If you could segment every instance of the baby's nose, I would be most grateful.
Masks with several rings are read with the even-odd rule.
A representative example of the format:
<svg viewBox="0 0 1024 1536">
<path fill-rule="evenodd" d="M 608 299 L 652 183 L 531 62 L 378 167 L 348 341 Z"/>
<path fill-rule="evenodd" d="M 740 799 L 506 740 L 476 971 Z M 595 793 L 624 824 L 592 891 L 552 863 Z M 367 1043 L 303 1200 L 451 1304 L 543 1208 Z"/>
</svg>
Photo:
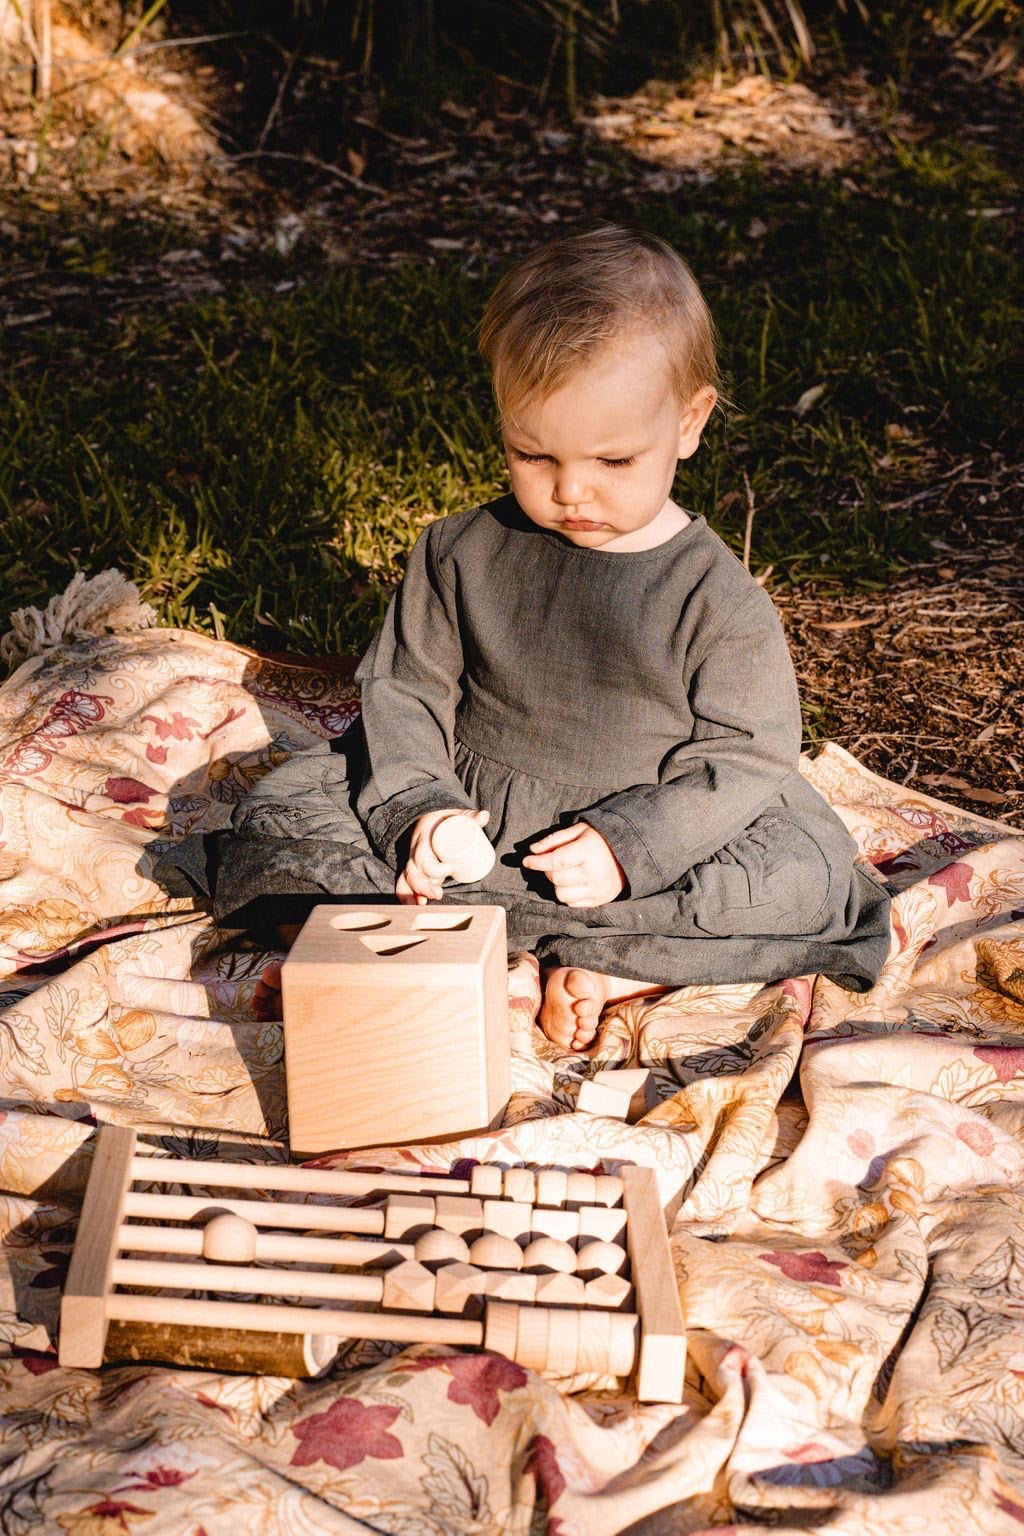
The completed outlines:
<svg viewBox="0 0 1024 1536">
<path fill-rule="evenodd" d="M 590 500 L 591 494 L 589 486 L 582 476 L 577 472 L 561 472 L 557 478 L 554 490 L 554 498 L 561 505 L 576 505 Z"/>
</svg>

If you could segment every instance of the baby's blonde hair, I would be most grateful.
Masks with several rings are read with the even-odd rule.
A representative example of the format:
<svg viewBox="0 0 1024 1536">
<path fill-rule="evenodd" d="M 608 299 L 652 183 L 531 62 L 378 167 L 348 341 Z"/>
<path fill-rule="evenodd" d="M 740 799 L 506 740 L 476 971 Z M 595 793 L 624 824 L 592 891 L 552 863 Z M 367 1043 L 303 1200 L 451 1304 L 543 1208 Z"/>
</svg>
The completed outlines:
<svg viewBox="0 0 1024 1536">
<path fill-rule="evenodd" d="M 688 265 L 668 244 L 649 232 L 608 225 L 548 243 L 516 264 L 498 283 L 486 308 L 479 331 L 479 350 L 490 366 L 495 397 L 502 415 L 531 395 L 548 395 L 595 352 L 628 328 L 649 328 L 664 345 L 679 402 L 688 403 L 700 388 L 718 385 L 714 327 L 706 304 Z"/>
</svg>

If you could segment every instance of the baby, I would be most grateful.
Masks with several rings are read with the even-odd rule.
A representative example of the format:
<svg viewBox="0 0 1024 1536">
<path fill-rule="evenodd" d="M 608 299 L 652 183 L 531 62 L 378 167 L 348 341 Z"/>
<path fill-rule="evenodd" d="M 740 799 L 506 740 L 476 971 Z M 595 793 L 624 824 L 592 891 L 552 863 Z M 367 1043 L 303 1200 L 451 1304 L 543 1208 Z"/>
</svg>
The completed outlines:
<svg viewBox="0 0 1024 1536">
<path fill-rule="evenodd" d="M 510 946 L 537 954 L 545 983 L 540 1025 L 554 1043 L 576 1052 L 591 1044 L 606 1003 L 682 985 L 773 980 L 821 970 L 849 989 L 873 984 L 888 946 L 888 898 L 854 859 L 854 846 L 836 815 L 799 774 L 800 716 L 792 665 L 772 602 L 704 521 L 671 497 L 678 462 L 694 455 L 717 398 L 713 326 L 694 277 L 675 251 L 654 236 L 611 226 L 556 241 L 523 260 L 497 285 L 482 322 L 481 349 L 491 368 L 512 492 L 489 505 L 433 522 L 412 549 L 403 583 L 359 668 L 363 718 L 345 737 L 294 758 L 265 777 L 235 815 L 235 833 L 221 850 L 214 909 L 222 921 L 299 920 L 315 901 L 393 894 L 401 902 L 498 903 L 506 908 Z M 497 862 L 477 883 L 453 883 L 436 829 L 453 816 L 485 823 Z"/>
</svg>

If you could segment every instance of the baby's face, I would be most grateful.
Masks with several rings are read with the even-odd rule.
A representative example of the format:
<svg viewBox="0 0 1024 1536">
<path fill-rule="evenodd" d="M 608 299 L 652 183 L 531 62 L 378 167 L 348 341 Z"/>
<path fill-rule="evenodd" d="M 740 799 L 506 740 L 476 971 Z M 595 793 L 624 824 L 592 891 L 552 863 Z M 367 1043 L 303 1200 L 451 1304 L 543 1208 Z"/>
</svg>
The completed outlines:
<svg viewBox="0 0 1024 1536">
<path fill-rule="evenodd" d="M 627 332 L 592 357 L 551 394 L 520 402 L 503 420 L 503 436 L 514 494 L 528 519 L 579 546 L 627 552 L 652 548 L 672 537 L 688 519 L 669 497 L 678 459 L 693 454 L 716 397 L 713 389 L 702 390 L 684 407 L 677 398 L 666 353 L 657 337 L 648 332 Z"/>
</svg>

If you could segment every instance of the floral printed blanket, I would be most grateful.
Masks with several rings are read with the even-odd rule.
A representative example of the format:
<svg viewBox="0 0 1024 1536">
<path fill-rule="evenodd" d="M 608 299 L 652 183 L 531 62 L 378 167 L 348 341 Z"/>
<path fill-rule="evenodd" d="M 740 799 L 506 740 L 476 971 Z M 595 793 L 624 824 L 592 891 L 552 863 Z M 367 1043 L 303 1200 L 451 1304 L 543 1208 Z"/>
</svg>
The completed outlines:
<svg viewBox="0 0 1024 1536">
<path fill-rule="evenodd" d="M 397 1536 L 684 1534 L 754 1525 L 841 1536 L 1024 1532 L 1024 840 L 1011 830 L 875 777 L 832 745 L 805 767 L 897 894 L 891 957 L 875 990 L 855 997 L 814 976 L 772 985 L 685 989 L 608 1015 L 591 1059 L 560 1058 L 532 1026 L 537 980 L 527 961 L 512 972 L 516 1091 L 503 1129 L 456 1144 L 350 1155 L 348 1163 L 444 1170 L 473 1158 L 615 1171 L 625 1161 L 654 1165 L 673 1216 L 672 1245 L 690 1339 L 685 1404 L 640 1406 L 613 1381 L 547 1381 L 486 1352 L 354 1343 L 315 1381 L 133 1366 L 94 1371 L 60 1369 L 54 1351 L 60 1294 L 99 1119 L 137 1126 L 143 1144 L 181 1156 L 280 1161 L 287 1157 L 279 997 L 261 978 L 271 957 L 161 891 L 151 876 L 153 853 L 190 830 L 224 827 L 236 802 L 273 762 L 346 726 L 357 706 L 351 685 L 315 668 L 279 664 L 193 633 L 153 630 L 74 643 L 26 663 L 0 691 L 0 1533 L 52 1531 L 78 1536 L 387 1532 Z M 636 1127 L 572 1111 L 581 1078 L 617 1062 L 652 1066 L 662 1102 Z"/>
</svg>

